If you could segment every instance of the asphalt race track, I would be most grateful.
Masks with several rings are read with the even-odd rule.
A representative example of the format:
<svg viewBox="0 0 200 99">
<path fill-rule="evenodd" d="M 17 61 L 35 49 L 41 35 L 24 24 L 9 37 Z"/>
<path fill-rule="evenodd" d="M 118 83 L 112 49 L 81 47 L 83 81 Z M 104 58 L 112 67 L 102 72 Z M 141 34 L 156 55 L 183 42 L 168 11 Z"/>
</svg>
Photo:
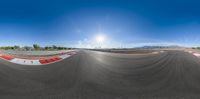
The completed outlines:
<svg viewBox="0 0 200 99">
<path fill-rule="evenodd" d="M 26 66 L 14 64 L 0 59 L 0 99 L 195 99 L 193 98 L 200 99 L 200 59 L 193 55 L 182 51 L 166 51 L 163 53 L 156 54 L 136 55 L 120 54 L 108 53 L 93 51 L 79 51 L 76 55 L 58 62 L 52 64 L 41 66 Z"/>
</svg>

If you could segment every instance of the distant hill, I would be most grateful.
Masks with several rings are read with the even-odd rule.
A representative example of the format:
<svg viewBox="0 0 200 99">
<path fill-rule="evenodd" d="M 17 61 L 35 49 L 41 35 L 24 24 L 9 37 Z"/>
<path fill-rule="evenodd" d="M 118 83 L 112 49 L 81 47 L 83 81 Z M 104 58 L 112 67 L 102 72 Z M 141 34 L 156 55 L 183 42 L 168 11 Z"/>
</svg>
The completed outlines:
<svg viewBox="0 0 200 99">
<path fill-rule="evenodd" d="M 146 49 L 159 48 L 183 48 L 183 47 L 175 45 L 171 45 L 169 46 L 146 46 L 138 47 L 136 48 Z"/>
</svg>

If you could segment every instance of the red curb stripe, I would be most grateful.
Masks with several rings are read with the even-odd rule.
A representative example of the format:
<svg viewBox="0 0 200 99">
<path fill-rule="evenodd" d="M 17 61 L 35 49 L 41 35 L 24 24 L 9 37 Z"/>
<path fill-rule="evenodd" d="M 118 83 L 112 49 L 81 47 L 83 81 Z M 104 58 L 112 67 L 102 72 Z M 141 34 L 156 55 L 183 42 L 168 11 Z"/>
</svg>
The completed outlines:
<svg viewBox="0 0 200 99">
<path fill-rule="evenodd" d="M 43 59 L 38 61 L 42 64 L 47 64 L 47 63 L 46 59 Z"/>
<path fill-rule="evenodd" d="M 4 55 L 0 56 L 0 57 L 6 60 L 10 60 L 14 59 L 14 57 L 9 55 Z"/>
<path fill-rule="evenodd" d="M 45 59 L 41 59 L 38 61 L 42 64 L 48 64 L 62 59 L 63 58 L 56 57 L 52 57 L 50 58 Z"/>
<path fill-rule="evenodd" d="M 29 58 L 23 57 L 17 57 L 10 55 L 0 54 L 0 58 L 4 59 L 17 64 L 22 64 L 26 65 L 26 64 L 30 65 L 33 60 L 37 65 L 48 64 L 61 60 L 65 58 L 68 58 L 66 57 L 61 57 L 61 56 L 66 54 L 67 55 L 71 56 L 75 54 L 77 54 L 77 52 L 75 51 L 71 51 L 73 52 L 62 53 L 62 55 L 51 56 L 45 57 L 33 57 Z M 24 63 L 23 61 L 24 58 Z"/>
<path fill-rule="evenodd" d="M 200 54 L 197 52 L 192 52 L 192 54 Z"/>
<path fill-rule="evenodd" d="M 61 60 L 63 58 L 55 57 L 57 58 L 53 58 L 56 60 Z"/>
</svg>

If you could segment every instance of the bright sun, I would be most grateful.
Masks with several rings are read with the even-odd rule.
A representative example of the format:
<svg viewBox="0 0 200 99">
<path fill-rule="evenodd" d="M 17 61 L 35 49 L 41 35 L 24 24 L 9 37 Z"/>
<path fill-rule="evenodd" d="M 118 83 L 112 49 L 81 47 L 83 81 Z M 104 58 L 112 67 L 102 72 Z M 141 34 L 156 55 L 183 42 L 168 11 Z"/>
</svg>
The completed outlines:
<svg viewBox="0 0 200 99">
<path fill-rule="evenodd" d="M 105 37 L 103 35 L 100 35 L 96 36 L 96 41 L 99 43 L 103 43 L 105 41 Z"/>
</svg>

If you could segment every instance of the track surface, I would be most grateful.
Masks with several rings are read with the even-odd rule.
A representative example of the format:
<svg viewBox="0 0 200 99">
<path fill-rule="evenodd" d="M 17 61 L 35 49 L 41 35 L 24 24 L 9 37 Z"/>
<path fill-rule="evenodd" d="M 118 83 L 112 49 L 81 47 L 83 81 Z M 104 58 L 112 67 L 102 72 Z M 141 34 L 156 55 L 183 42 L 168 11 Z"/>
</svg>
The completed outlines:
<svg viewBox="0 0 200 99">
<path fill-rule="evenodd" d="M 56 63 L 43 66 L 24 66 L 15 64 L 0 60 L 0 99 L 194 99 L 192 98 L 200 99 L 200 60 L 196 57 L 188 53 L 180 51 L 167 51 L 163 53 L 158 54 L 144 55 L 133 55 L 115 54 L 99 52 L 89 51 L 81 51 L 75 55 L 69 58 L 62 61 Z"/>
</svg>

